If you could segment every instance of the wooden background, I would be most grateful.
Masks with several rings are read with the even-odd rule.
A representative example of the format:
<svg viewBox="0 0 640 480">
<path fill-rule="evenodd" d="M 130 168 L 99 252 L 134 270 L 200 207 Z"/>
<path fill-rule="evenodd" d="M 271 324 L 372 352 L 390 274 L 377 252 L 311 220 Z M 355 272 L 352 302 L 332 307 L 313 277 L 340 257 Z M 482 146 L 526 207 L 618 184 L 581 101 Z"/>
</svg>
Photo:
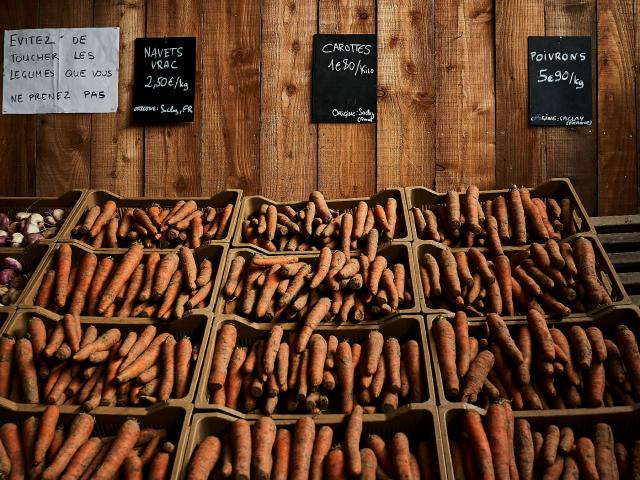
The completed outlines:
<svg viewBox="0 0 640 480">
<path fill-rule="evenodd" d="M 363 196 L 389 186 L 422 184 L 442 191 L 475 183 L 482 188 L 515 184 L 532 185 L 554 176 L 570 176 L 591 213 L 635 213 L 638 209 L 637 95 L 635 65 L 640 54 L 640 0 L 35 0 L 3 0 L 0 28 L 121 26 L 119 111 L 115 114 L 0 116 L 0 195 L 56 194 L 74 187 L 104 188 L 127 195 L 207 195 L 229 186 L 279 199 L 300 199 L 317 187 L 331 197 Z M 594 40 L 594 96 L 597 100 L 597 120 L 591 128 L 530 128 L 527 123 L 527 36 L 544 35 L 591 35 Z M 312 36 L 316 33 L 377 33 L 379 41 L 378 125 L 318 125 L 310 123 L 310 77 Z M 144 128 L 131 125 L 130 115 L 133 87 L 133 41 L 138 36 L 197 36 L 198 57 L 196 120 L 193 124 Z"/>
</svg>

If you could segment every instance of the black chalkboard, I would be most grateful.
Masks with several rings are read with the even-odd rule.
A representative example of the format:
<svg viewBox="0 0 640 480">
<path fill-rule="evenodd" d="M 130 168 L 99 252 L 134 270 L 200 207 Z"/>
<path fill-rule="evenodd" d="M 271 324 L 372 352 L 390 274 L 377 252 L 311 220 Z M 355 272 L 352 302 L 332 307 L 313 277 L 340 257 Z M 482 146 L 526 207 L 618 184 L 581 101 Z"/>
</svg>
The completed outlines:
<svg viewBox="0 0 640 480">
<path fill-rule="evenodd" d="M 574 36 L 568 37 L 550 36 L 546 37 L 530 36 L 528 40 L 529 108 L 529 121 L 530 125 L 566 126 L 592 125 L 592 81 L 591 38 L 587 36 Z"/>
<path fill-rule="evenodd" d="M 136 38 L 135 43 L 135 84 L 133 114 L 135 121 L 148 124 L 172 122 L 192 122 L 194 118 L 196 37 L 166 37 L 164 38 Z"/>
<path fill-rule="evenodd" d="M 316 34 L 313 41 L 313 73 L 312 118 L 315 123 L 375 123 L 377 115 L 377 44 L 376 35 L 366 35 L 362 34 L 344 35 Z"/>
</svg>

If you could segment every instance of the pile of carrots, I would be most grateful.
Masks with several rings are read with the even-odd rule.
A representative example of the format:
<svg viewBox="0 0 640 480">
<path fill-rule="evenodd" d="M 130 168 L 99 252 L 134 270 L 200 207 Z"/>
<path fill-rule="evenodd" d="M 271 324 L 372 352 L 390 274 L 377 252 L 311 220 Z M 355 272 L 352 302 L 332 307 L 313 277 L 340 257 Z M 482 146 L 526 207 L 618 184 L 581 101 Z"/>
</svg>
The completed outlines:
<svg viewBox="0 0 640 480">
<path fill-rule="evenodd" d="M 36 478 L 44 480 L 65 479 L 83 479 L 104 480 L 115 478 L 142 479 L 145 471 L 148 478 L 159 479 L 168 478 L 171 457 L 175 449 L 174 444 L 165 440 L 166 430 L 147 428 L 142 429 L 135 418 L 124 421 L 115 435 L 107 437 L 92 434 L 96 423 L 93 416 L 83 413 L 76 415 L 66 428 L 60 421 L 59 407 L 50 405 L 39 417 L 30 416 L 20 425 L 6 422 L 0 428 L 0 477 L 13 479 Z"/>
<path fill-rule="evenodd" d="M 343 250 L 347 256 L 350 249 L 363 248 L 369 244 L 384 244 L 394 239 L 398 230 L 398 202 L 390 196 L 383 204 L 379 203 L 370 208 L 365 201 L 360 201 L 352 208 L 348 208 L 341 211 L 330 209 L 322 193 L 317 190 L 310 194 L 308 203 L 298 210 L 288 205 L 281 207 L 264 203 L 252 217 L 242 222 L 242 241 L 263 248 L 271 252 L 317 250 L 323 247 Z"/>
<path fill-rule="evenodd" d="M 429 308 L 444 308 L 452 311 L 463 310 L 473 316 L 483 316 L 489 312 L 507 315 L 522 314 L 531 308 L 554 317 L 564 317 L 574 312 L 587 312 L 600 305 L 613 303 L 610 295 L 602 280 L 603 271 L 599 267 L 591 241 L 581 236 L 570 243 L 560 243 L 550 240 L 544 244 L 532 243 L 528 249 L 512 252 L 508 256 L 503 253 L 487 253 L 475 247 L 466 250 L 443 249 L 434 254 L 426 253 L 420 259 L 420 272 L 425 299 Z"/>
<path fill-rule="evenodd" d="M 304 318 L 303 329 L 310 334 L 321 321 L 334 318 L 339 321 L 361 321 L 370 316 L 378 317 L 394 313 L 404 305 L 413 306 L 410 284 L 410 275 L 401 261 L 393 263 L 381 255 L 373 253 L 360 255 L 356 258 L 350 258 L 339 250 L 332 251 L 325 246 L 315 258 L 300 262 L 297 256 L 253 256 L 248 259 L 240 255 L 233 258 L 222 292 L 225 302 L 224 313 L 240 315 L 260 321 L 292 321 Z"/>
<path fill-rule="evenodd" d="M 109 200 L 102 205 L 97 205 L 87 210 L 82 219 L 72 230 L 72 237 L 95 248 L 112 248 L 127 247 L 136 242 L 140 242 L 146 248 L 170 248 L 181 246 L 196 248 L 213 240 L 221 240 L 226 236 L 233 211 L 234 205 L 230 204 L 219 208 L 210 207 L 200 208 L 194 200 L 179 200 L 169 209 L 153 203 L 149 208 L 132 208 L 118 209 L 116 202 Z"/>
<path fill-rule="evenodd" d="M 267 338 L 254 341 L 249 347 L 239 345 L 236 328 L 227 322 L 218 332 L 208 384 L 211 403 L 250 413 L 260 407 L 268 415 L 276 413 L 279 407 L 282 412 L 305 412 L 316 414 L 329 410 L 350 413 L 356 404 L 362 405 L 367 413 L 390 412 L 405 404 L 426 401 L 426 392 L 423 378 L 426 373 L 421 367 L 422 355 L 418 342 L 412 339 L 402 343 L 395 337 L 386 338 L 378 331 L 371 331 L 363 342 L 338 341 L 336 336 L 330 335 L 326 338 L 319 334 L 312 334 L 308 342 L 292 332 L 284 339 L 284 329 L 277 325 L 271 328 Z"/>
<path fill-rule="evenodd" d="M 193 345 L 188 337 L 177 339 L 170 333 L 159 333 L 155 326 L 149 325 L 138 335 L 134 330 L 124 335 L 119 328 L 110 328 L 100 335 L 93 324 L 83 329 L 76 316 L 66 314 L 63 319 L 48 330 L 40 317 L 30 317 L 25 335 L 18 339 L 6 334 L 0 337 L 0 396 L 14 401 L 33 404 L 46 403 L 58 405 L 81 405 L 82 410 L 89 411 L 99 406 L 142 406 L 174 398 L 180 399 L 186 396 L 192 379 L 192 368 L 197 356 L 199 344 Z"/>
<path fill-rule="evenodd" d="M 486 323 L 473 325 L 470 331 L 465 312 L 457 312 L 452 322 L 443 316 L 437 317 L 432 327 L 445 395 L 451 401 L 462 401 L 482 405 L 502 399 L 509 399 L 514 409 L 531 409 L 536 410 L 633 405 L 640 400 L 640 355 L 636 335 L 625 325 L 619 325 L 606 334 L 596 326 L 560 325 L 549 328 L 543 316 L 537 310 L 528 310 L 526 326 L 508 326 L 498 314 L 488 314 Z"/>
<path fill-rule="evenodd" d="M 151 317 L 166 321 L 181 318 L 187 310 L 207 307 L 215 279 L 214 268 L 219 267 L 206 257 L 198 265 L 190 248 L 180 247 L 178 251 L 161 255 L 157 251 L 144 256 L 142 244 L 134 243 L 118 262 L 111 256 L 98 256 L 90 252 L 83 253 L 74 266 L 72 247 L 68 244 L 60 244 L 54 267 L 45 273 L 34 302 L 38 306 L 62 313 L 69 313 L 76 316 L 83 315 L 109 317 Z"/>
<path fill-rule="evenodd" d="M 571 427 L 551 424 L 537 431 L 526 418 L 514 419 L 509 403 L 490 405 L 485 416 L 474 410 L 462 411 L 461 437 L 450 441 L 451 460 L 455 480 L 494 479 L 510 479 L 531 480 L 535 478 L 546 479 L 585 479 L 594 480 L 617 479 L 634 479 L 640 477 L 640 442 L 636 441 L 629 443 L 625 439 L 615 438 L 611 427 L 608 423 L 581 424 L 579 430 L 589 432 L 581 437 Z"/>
<path fill-rule="evenodd" d="M 432 446 L 424 439 L 426 435 L 418 436 L 424 440 L 411 441 L 404 432 L 396 432 L 387 443 L 380 435 L 372 434 L 363 439 L 363 407 L 356 407 L 351 415 L 347 418 L 342 437 L 330 425 L 316 426 L 312 417 L 304 416 L 298 419 L 292 428 L 278 427 L 270 417 L 263 417 L 251 424 L 242 418 L 231 424 L 229 431 L 205 437 L 197 446 L 190 459 L 186 474 L 187 480 L 206 480 L 210 478 L 261 479 L 322 480 L 335 480 L 348 478 L 417 480 L 436 478 L 437 458 Z"/>
<path fill-rule="evenodd" d="M 574 206 L 569 198 L 563 198 L 558 201 L 551 197 L 543 198 L 531 198 L 529 189 L 512 186 L 506 196 L 499 195 L 491 200 L 479 201 L 479 188 L 471 184 L 464 194 L 453 191 L 447 192 L 442 204 L 419 206 L 411 209 L 419 239 L 439 241 L 449 246 L 487 246 L 492 235 L 497 235 L 503 245 L 523 245 L 535 241 L 543 243 L 550 239 L 559 240 L 571 236 L 577 232 L 574 216 Z"/>
</svg>

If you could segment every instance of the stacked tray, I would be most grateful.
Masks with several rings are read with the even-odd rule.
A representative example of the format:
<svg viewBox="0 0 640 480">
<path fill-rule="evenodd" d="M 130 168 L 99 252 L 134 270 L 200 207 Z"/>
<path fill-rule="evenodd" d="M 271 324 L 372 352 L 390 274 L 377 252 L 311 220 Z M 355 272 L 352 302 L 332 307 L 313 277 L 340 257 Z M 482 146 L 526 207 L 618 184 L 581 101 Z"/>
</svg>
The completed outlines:
<svg viewBox="0 0 640 480">
<path fill-rule="evenodd" d="M 211 197 L 159 198 L 149 197 L 124 197 L 108 191 L 100 190 L 89 190 L 68 218 L 60 232 L 59 240 L 83 243 L 72 237 L 72 230 L 82 219 L 86 211 L 97 205 L 102 205 L 109 200 L 116 202 L 118 215 L 121 215 L 126 208 L 145 208 L 157 203 L 162 207 L 170 208 L 179 200 L 193 200 L 197 203 L 199 208 L 209 207 L 220 208 L 232 203 L 234 207 L 226 234 L 220 240 L 212 241 L 214 243 L 229 243 L 232 237 L 239 213 L 242 195 L 242 190 L 229 189 L 221 192 Z"/>
</svg>

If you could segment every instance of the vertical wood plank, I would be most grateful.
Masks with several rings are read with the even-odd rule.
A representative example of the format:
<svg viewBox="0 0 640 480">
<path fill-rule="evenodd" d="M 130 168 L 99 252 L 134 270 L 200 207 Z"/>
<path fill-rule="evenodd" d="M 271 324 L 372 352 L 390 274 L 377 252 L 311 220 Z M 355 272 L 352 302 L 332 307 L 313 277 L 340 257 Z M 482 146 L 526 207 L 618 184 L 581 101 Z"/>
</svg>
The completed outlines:
<svg viewBox="0 0 640 480">
<path fill-rule="evenodd" d="M 328 198 L 367 196 L 375 192 L 376 163 L 376 124 L 318 124 L 318 187 Z M 376 27 L 376 0 L 319 0 L 319 33 L 334 34 L 374 34 Z"/>
<path fill-rule="evenodd" d="M 311 121 L 311 91 L 312 37 L 317 31 L 317 3 L 306 0 L 264 0 L 262 16 L 261 118 L 262 124 L 260 135 L 260 174 L 261 190 L 265 196 L 280 200 L 304 198 L 317 187 L 317 128 Z"/>
<path fill-rule="evenodd" d="M 635 132 L 636 128 L 634 65 L 633 0 L 600 0 L 597 7 L 598 57 L 598 170 L 599 177 L 598 192 L 598 214 L 609 215 L 635 212 L 637 208 L 637 168 Z"/>
<path fill-rule="evenodd" d="M 202 40 L 201 36 L 202 20 L 201 0 L 147 0 L 146 25 L 146 36 L 151 37 L 174 36 L 196 36 L 196 89 L 193 122 L 159 126 L 145 127 L 145 196 L 185 196 L 201 194 L 200 122 L 201 108 L 201 56 Z M 207 28 L 217 28 L 217 25 L 208 25 Z"/>
<path fill-rule="evenodd" d="M 574 185 L 585 207 L 591 213 L 595 213 L 597 206 L 597 108 L 595 94 L 597 90 L 596 74 L 596 0 L 545 0 L 545 20 L 546 34 L 552 36 L 582 35 L 592 37 L 592 94 L 594 110 L 594 122 L 593 126 L 575 127 L 545 127 L 546 143 L 547 177 L 551 178 L 556 177 L 569 177 Z"/>
<path fill-rule="evenodd" d="M 118 109 L 114 114 L 92 115 L 91 158 L 91 187 L 110 190 L 116 193 L 128 196 L 141 196 L 144 192 L 144 128 L 132 123 L 132 106 L 134 90 L 134 39 L 145 35 L 145 0 L 131 0 L 127 2 L 116 0 L 94 0 L 94 27 L 120 26 L 119 90 Z"/>
<path fill-rule="evenodd" d="M 260 56 L 261 0 L 217 0 L 203 3 L 204 29 L 202 39 L 203 64 L 202 85 L 203 92 L 201 137 L 202 187 L 203 193 L 208 195 L 225 188 L 242 188 L 247 195 L 256 195 L 260 190 L 259 163 L 260 98 Z"/>
<path fill-rule="evenodd" d="M 434 25 L 433 0 L 408 0 L 401 2 L 394 0 L 378 0 L 379 67 L 377 150 L 377 189 L 399 186 L 420 185 L 433 186 L 435 175 L 435 124 Z"/>
<path fill-rule="evenodd" d="M 35 133 L 35 118 L 30 115 L 0 115 L 0 168 L 5 174 L 0 176 L 0 192 L 4 195 L 32 195 L 36 194 L 35 181 L 36 164 Z M 10 0 L 2 5 L 3 12 L 0 16 L 0 29 L 2 33 L 2 40 L 4 43 L 4 31 L 25 28 L 38 28 L 38 12 L 39 0 Z M 0 57 L 0 64 L 4 70 L 3 61 Z"/>
<path fill-rule="evenodd" d="M 51 114 L 36 116 L 36 151 L 38 166 L 36 174 L 36 190 L 39 195 L 56 195 L 73 188 L 88 188 L 90 183 L 91 147 L 90 143 L 91 131 L 91 114 Z M 91 27 L 93 23 L 93 0 L 69 0 L 64 2 L 50 1 L 41 1 L 39 11 L 39 28 L 50 28 Z"/>
<path fill-rule="evenodd" d="M 493 0 L 436 0 L 436 52 L 437 130 L 436 159 L 437 163 L 435 183 L 437 191 L 465 188 L 470 184 L 476 184 L 482 189 L 492 188 L 495 183 L 495 120 Z"/>
<path fill-rule="evenodd" d="M 532 186 L 546 179 L 545 139 L 544 128 L 528 126 L 528 86 L 527 41 L 528 36 L 545 34 L 544 21 L 544 0 L 496 0 L 496 22 L 495 26 L 496 58 L 496 181 L 498 186 L 503 187 L 513 184 Z"/>
</svg>

